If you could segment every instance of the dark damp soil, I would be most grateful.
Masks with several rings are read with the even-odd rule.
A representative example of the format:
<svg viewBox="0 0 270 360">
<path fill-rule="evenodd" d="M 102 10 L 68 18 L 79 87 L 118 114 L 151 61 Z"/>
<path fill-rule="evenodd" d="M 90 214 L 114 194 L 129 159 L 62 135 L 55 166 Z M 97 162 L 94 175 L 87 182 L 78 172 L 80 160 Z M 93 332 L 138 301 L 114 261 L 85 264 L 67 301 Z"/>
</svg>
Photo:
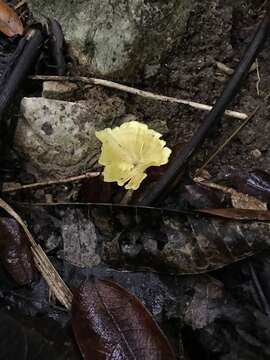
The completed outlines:
<svg viewBox="0 0 270 360">
<path fill-rule="evenodd" d="M 177 353 L 177 358 L 184 360 L 226 360 L 269 359 L 270 354 L 269 341 L 270 328 L 269 315 L 270 283 L 269 279 L 270 261 L 269 253 L 260 254 L 253 258 L 234 264 L 210 274 L 194 276 L 173 276 L 148 270 L 112 268 L 110 264 L 100 264 L 95 268 L 82 268 L 74 266 L 67 261 L 63 261 L 63 238 L 61 229 L 66 227 L 74 237 L 84 239 L 85 233 L 84 211 L 75 207 L 48 211 L 46 207 L 35 209 L 29 205 L 27 210 L 19 209 L 37 240 L 42 244 L 66 283 L 72 288 L 76 288 L 82 280 L 95 276 L 117 281 L 139 297 L 161 325 Z M 217 68 L 217 61 L 235 68 L 264 13 L 264 0 L 239 1 L 224 0 L 197 1 L 188 23 L 185 36 L 162 61 L 159 73 L 141 83 L 138 87 L 161 94 L 195 101 L 211 105 L 220 95 L 229 77 Z M 0 328 L 1 339 L 0 346 L 11 350 L 10 360 L 18 359 L 26 344 L 35 352 L 32 342 L 44 350 L 40 358 L 65 359 L 81 359 L 71 334 L 70 315 L 57 304 L 50 302 L 48 287 L 40 277 L 29 287 L 17 287 L 7 276 L 0 264 L 0 320 L 7 325 Z M 232 167 L 239 170 L 259 168 L 270 172 L 270 148 L 268 139 L 270 128 L 270 39 L 258 57 L 256 69 L 250 73 L 230 108 L 249 114 L 259 105 L 260 109 L 251 121 L 215 159 L 206 168 L 212 176 L 226 174 Z M 145 121 L 160 120 L 167 123 L 168 131 L 165 137 L 170 146 L 187 142 L 204 119 L 205 113 L 186 106 L 149 101 L 138 97 L 117 93 L 126 99 L 127 113 L 138 115 Z M 191 176 L 197 170 L 242 121 L 224 116 L 219 125 L 212 130 L 211 136 L 199 150 L 189 165 Z M 87 214 L 96 227 L 98 249 L 105 242 L 110 244 L 112 233 L 116 231 L 111 215 L 99 209 L 88 209 Z M 6 199 L 26 201 L 44 201 L 46 195 L 51 195 L 51 200 L 74 201 L 72 185 L 30 192 Z M 12 328 L 19 345 L 13 349 L 9 344 L 14 342 L 6 334 L 6 328 Z M 127 215 L 119 211 L 115 216 L 121 225 L 127 220 Z M 139 226 L 130 236 L 135 242 L 141 230 Z M 149 246 L 157 240 L 150 236 Z M 30 352 L 26 358 L 36 358 Z M 53 342 L 57 349 L 48 347 Z M 263 294 L 258 282 L 262 284 Z M 112 89 L 108 93 L 116 94 Z M 77 221 L 70 221 L 76 217 Z"/>
<path fill-rule="evenodd" d="M 145 82 L 145 87 L 155 92 L 212 105 L 221 93 L 228 76 L 217 68 L 217 62 L 221 62 L 231 68 L 235 68 L 263 15 L 264 1 L 245 1 L 215 0 L 213 1 L 198 1 L 191 15 L 184 38 L 163 61 L 159 74 Z M 215 159 L 207 168 L 211 175 L 221 174 L 226 172 L 230 167 L 244 169 L 261 168 L 267 171 L 270 167 L 270 156 L 269 139 L 270 122 L 269 118 L 270 90 L 269 82 L 270 74 L 269 66 L 270 42 L 268 41 L 257 59 L 257 69 L 251 72 L 235 99 L 229 108 L 250 114 L 257 106 L 261 106 L 258 113 L 230 144 Z M 146 101 L 134 96 L 130 104 L 130 110 L 143 114 L 145 118 L 157 118 L 167 121 L 170 131 L 167 137 L 170 145 L 187 142 L 204 119 L 204 112 L 180 105 L 171 105 L 150 101 Z M 206 159 L 220 146 L 238 125 L 239 127 L 241 121 L 224 116 L 219 126 L 213 130 L 208 140 L 198 152 L 197 158 L 193 160 L 191 166 L 192 172 L 201 166 Z"/>
</svg>

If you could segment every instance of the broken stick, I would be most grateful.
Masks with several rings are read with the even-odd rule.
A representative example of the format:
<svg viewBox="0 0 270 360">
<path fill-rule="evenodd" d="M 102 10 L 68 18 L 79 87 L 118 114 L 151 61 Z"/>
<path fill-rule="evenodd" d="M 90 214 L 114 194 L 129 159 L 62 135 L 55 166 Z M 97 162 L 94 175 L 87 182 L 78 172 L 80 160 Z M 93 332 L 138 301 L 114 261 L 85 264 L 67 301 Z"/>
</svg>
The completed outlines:
<svg viewBox="0 0 270 360">
<path fill-rule="evenodd" d="M 171 103 L 175 103 L 187 105 L 193 108 L 205 111 L 211 111 L 213 107 L 212 106 L 196 102 L 162 95 L 155 94 L 151 92 L 138 89 L 125 85 L 103 79 L 82 77 L 78 76 L 31 76 L 30 79 L 35 80 L 47 81 L 76 82 L 81 82 L 86 84 L 90 84 L 102 86 L 115 89 L 121 91 L 149 99 Z M 230 117 L 245 120 L 248 116 L 247 114 L 230 110 L 226 110 L 224 114 Z"/>
<path fill-rule="evenodd" d="M 24 190 L 28 190 L 37 189 L 53 185 L 61 185 L 79 181 L 99 176 L 101 172 L 88 172 L 86 173 L 81 175 L 70 177 L 60 179 L 56 180 L 51 180 L 22 185 L 13 186 L 8 188 L 4 188 L 2 189 L 2 193 L 8 193 L 20 191 Z"/>
</svg>

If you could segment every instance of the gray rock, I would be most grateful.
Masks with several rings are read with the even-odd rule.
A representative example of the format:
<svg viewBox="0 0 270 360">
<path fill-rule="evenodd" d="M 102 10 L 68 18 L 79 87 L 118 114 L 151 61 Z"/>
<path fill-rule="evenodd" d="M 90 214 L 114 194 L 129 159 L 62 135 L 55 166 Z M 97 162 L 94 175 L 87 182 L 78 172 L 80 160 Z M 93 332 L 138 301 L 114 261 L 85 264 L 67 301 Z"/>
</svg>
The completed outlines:
<svg viewBox="0 0 270 360">
<path fill-rule="evenodd" d="M 83 268 L 85 267 L 90 268 L 100 263 L 100 256 L 98 255 L 96 250 L 97 246 L 97 237 L 95 227 L 90 218 L 85 216 L 80 212 L 76 210 L 71 210 L 65 213 L 62 219 L 62 234 L 63 242 L 64 252 L 63 250 L 64 259 L 72 264 Z"/>
<path fill-rule="evenodd" d="M 180 39 L 185 29 L 190 12 L 194 5 L 194 0 L 172 0 L 168 1 L 160 0 L 153 1 L 137 0 L 82 0 L 78 1 L 68 0 L 28 0 L 35 15 L 42 17 L 46 16 L 55 18 L 61 23 L 67 40 L 71 43 L 74 54 L 78 55 L 80 62 L 88 67 L 96 75 L 108 76 L 120 79 L 135 79 L 136 75 L 144 73 L 146 77 L 155 75 L 159 69 L 161 57 Z"/>
<path fill-rule="evenodd" d="M 112 122 L 118 117 L 125 113 L 125 105 L 118 97 L 108 97 L 98 90 L 94 97 L 86 101 L 80 103 L 41 98 L 24 98 L 21 103 L 21 111 L 22 117 L 19 121 L 15 136 L 15 147 L 24 158 L 26 165 L 26 170 L 36 176 L 37 179 L 42 178 L 53 178 L 76 175 L 90 168 L 97 160 L 100 150 L 100 144 L 95 135 L 95 131 L 107 127 L 112 126 Z"/>
</svg>

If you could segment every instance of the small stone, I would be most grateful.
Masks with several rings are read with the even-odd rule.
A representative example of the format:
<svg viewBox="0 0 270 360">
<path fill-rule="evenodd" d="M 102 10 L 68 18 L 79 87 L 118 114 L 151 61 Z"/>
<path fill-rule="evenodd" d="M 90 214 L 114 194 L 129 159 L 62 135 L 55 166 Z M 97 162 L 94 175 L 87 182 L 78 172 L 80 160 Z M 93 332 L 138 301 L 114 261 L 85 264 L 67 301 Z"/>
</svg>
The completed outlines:
<svg viewBox="0 0 270 360">
<path fill-rule="evenodd" d="M 255 149 L 251 151 L 251 155 L 256 159 L 259 159 L 262 155 L 261 151 L 259 149 Z"/>
<path fill-rule="evenodd" d="M 14 143 L 17 150 L 23 157 L 26 171 L 36 177 L 36 179 L 46 179 L 77 175 L 91 168 L 97 161 L 100 151 L 100 143 L 95 135 L 95 131 L 109 127 L 114 123 L 119 116 L 123 116 L 125 109 L 125 105 L 123 101 L 117 97 L 109 97 L 99 90 L 97 95 L 83 103 L 75 102 L 71 102 L 41 98 L 24 98 L 21 103 L 21 118 L 18 124 L 15 135 Z"/>
<path fill-rule="evenodd" d="M 51 194 L 45 194 L 45 199 L 46 203 L 53 203 L 54 202 L 53 199 L 53 195 Z"/>
<path fill-rule="evenodd" d="M 43 87 L 42 96 L 49 99 L 61 100 L 65 100 L 72 99 L 78 90 L 78 88 L 77 84 L 69 82 L 48 81 L 44 81 L 46 82 L 43 82 Z"/>
<path fill-rule="evenodd" d="M 65 260 L 71 263 L 76 266 L 84 268 L 90 268 L 94 266 L 99 264 L 101 260 L 97 252 L 97 236 L 94 224 L 93 223 L 88 216 L 84 216 L 81 212 L 80 214 L 76 209 L 70 211 L 66 213 L 62 221 L 62 226 L 61 233 L 63 241 L 64 250 L 63 254 Z"/>
</svg>

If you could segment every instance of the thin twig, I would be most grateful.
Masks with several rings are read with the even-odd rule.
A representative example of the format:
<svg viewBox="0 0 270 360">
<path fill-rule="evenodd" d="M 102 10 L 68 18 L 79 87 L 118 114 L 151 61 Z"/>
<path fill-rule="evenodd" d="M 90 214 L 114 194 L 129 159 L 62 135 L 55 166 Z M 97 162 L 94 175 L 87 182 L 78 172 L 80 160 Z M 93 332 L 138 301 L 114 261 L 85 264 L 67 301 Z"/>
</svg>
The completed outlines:
<svg viewBox="0 0 270 360">
<path fill-rule="evenodd" d="M 60 276 L 41 247 L 41 246 L 36 243 L 33 237 L 25 224 L 22 219 L 4 200 L 0 198 L 0 207 L 3 209 L 19 223 L 22 227 L 31 245 L 31 249 L 33 254 L 35 264 L 38 269 L 46 281 L 50 289 L 55 296 L 60 302 L 63 305 L 68 309 L 72 308 L 71 307 L 72 297 L 72 293 Z"/>
<path fill-rule="evenodd" d="M 270 309 L 269 304 L 266 298 L 263 290 L 258 277 L 254 268 L 253 264 L 249 261 L 248 260 L 248 265 L 254 286 L 257 292 L 258 297 L 260 301 L 264 311 L 267 315 L 269 318 L 270 316 Z"/>
<path fill-rule="evenodd" d="M 207 115 L 205 120 L 191 139 L 184 147 L 179 150 L 175 158 L 171 162 L 168 168 L 156 183 L 154 188 L 150 187 L 146 188 L 141 195 L 139 202 L 140 205 L 149 205 L 162 198 L 164 198 L 179 182 L 181 178 L 179 175 L 183 172 L 185 166 L 198 148 L 206 139 L 214 125 L 217 125 L 227 106 L 233 99 L 239 90 L 244 79 L 247 75 L 249 70 L 259 53 L 269 33 L 270 27 L 270 5 L 265 15 L 251 42 L 236 69 L 233 75 L 225 87 L 222 94 L 214 106 L 211 112 Z"/>
<path fill-rule="evenodd" d="M 14 9 L 17 10 L 21 7 L 25 5 L 26 4 L 26 0 L 22 0 L 14 6 Z"/>
<path fill-rule="evenodd" d="M 199 170 L 195 173 L 200 174 L 202 170 L 204 170 L 211 161 L 228 145 L 232 140 L 247 124 L 254 116 L 257 112 L 259 108 L 258 106 L 248 117 L 245 121 L 240 124 L 225 141 L 208 159 L 199 169 Z"/>
<path fill-rule="evenodd" d="M 208 105 L 188 100 L 181 99 L 173 97 L 166 96 L 155 94 L 151 92 L 138 89 L 128 86 L 124 85 L 114 82 L 102 79 L 74 76 L 70 77 L 66 76 L 32 76 L 29 78 L 33 80 L 52 81 L 58 81 L 81 82 L 87 84 L 92 84 L 106 87 L 111 88 L 149 99 L 171 103 L 175 103 L 187 105 L 193 108 L 205 111 L 211 111 L 213 107 Z M 244 120 L 247 118 L 247 114 L 230 110 L 226 110 L 224 114 L 230 117 L 239 119 Z"/>
<path fill-rule="evenodd" d="M 69 177 L 56 180 L 50 180 L 42 182 L 38 182 L 24 185 L 20 185 L 11 187 L 6 189 L 3 189 L 2 192 L 5 193 L 15 192 L 23 190 L 30 190 L 49 186 L 54 185 L 60 185 L 79 181 L 84 179 L 96 177 L 100 175 L 100 172 L 90 172 L 77 176 Z"/>
<path fill-rule="evenodd" d="M 256 59 L 256 66 L 257 80 L 256 85 L 257 95 L 260 96 L 260 83 L 261 79 L 260 75 L 259 66 L 258 59 Z"/>
<path fill-rule="evenodd" d="M 33 209 L 40 207 L 49 208 L 57 208 L 68 207 L 74 208 L 78 207 L 83 209 L 84 208 L 103 208 L 108 210 L 112 213 L 115 209 L 116 210 L 134 211 L 136 218 L 142 211 L 142 215 L 145 212 L 149 213 L 156 212 L 163 216 L 166 214 L 176 215 L 181 217 L 190 216 L 196 216 L 199 214 L 204 217 L 212 216 L 216 216 L 227 219 L 236 220 L 252 221 L 257 220 L 262 222 L 265 221 L 269 222 L 270 216 L 270 210 L 241 209 L 237 209 L 237 212 L 234 212 L 235 208 L 223 209 L 200 209 L 188 210 L 177 208 L 178 209 L 173 208 L 163 207 L 149 206 L 133 205 L 117 203 L 110 203 L 88 202 L 87 203 L 81 202 L 54 202 L 50 203 L 44 202 L 20 202 L 17 204 L 24 206 L 30 207 Z"/>
<path fill-rule="evenodd" d="M 265 0 L 257 10 L 258 13 L 262 11 L 266 5 L 268 1 L 269 0 Z"/>
<path fill-rule="evenodd" d="M 118 203 L 111 203 L 89 202 L 54 202 L 50 203 L 44 202 L 19 202 L 20 205 L 25 206 L 32 206 L 53 207 L 62 207 L 60 206 L 69 207 L 94 207 L 107 208 L 111 210 L 115 209 L 119 209 L 134 210 L 135 212 L 142 211 L 157 211 L 161 213 L 169 213 L 183 215 L 196 215 L 198 212 L 190 210 L 185 210 L 163 207 L 134 205 Z"/>
</svg>

